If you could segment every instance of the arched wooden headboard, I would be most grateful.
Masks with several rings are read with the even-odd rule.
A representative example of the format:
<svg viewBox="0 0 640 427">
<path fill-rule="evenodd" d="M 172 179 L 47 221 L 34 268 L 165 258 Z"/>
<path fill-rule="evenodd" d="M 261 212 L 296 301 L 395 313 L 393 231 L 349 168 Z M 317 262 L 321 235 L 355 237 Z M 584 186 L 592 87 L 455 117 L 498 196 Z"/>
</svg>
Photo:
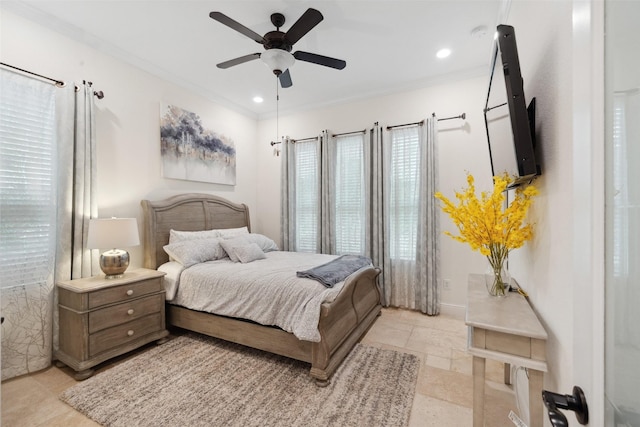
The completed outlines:
<svg viewBox="0 0 640 427">
<path fill-rule="evenodd" d="M 168 256 L 162 247 L 169 243 L 170 230 L 193 231 L 233 228 L 247 226 L 250 232 L 250 219 L 248 207 L 244 204 L 237 204 L 218 196 L 196 193 L 187 193 L 156 201 L 142 200 L 143 216 L 143 239 L 144 267 L 154 269 L 168 261 Z"/>
</svg>

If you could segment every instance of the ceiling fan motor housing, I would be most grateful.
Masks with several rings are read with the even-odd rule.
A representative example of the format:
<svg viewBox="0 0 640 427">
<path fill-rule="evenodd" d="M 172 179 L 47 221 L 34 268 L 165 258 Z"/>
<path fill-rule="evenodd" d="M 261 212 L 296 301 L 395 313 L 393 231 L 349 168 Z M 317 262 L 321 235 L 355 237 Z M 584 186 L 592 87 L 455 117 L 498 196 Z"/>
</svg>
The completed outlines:
<svg viewBox="0 0 640 427">
<path fill-rule="evenodd" d="M 273 48 L 285 50 L 289 53 L 292 49 L 292 44 L 288 43 L 285 37 L 285 33 L 280 31 L 271 31 L 264 35 L 265 42 L 263 45 L 266 51 Z"/>
</svg>

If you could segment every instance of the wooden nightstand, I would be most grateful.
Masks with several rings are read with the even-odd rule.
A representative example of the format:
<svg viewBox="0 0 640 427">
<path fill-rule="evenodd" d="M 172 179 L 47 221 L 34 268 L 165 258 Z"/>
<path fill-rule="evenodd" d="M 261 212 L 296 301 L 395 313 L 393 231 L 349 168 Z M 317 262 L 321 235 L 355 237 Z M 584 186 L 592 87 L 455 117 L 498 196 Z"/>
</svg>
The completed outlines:
<svg viewBox="0 0 640 427">
<path fill-rule="evenodd" d="M 54 353 L 55 358 L 76 371 L 75 380 L 83 380 L 93 375 L 93 367 L 109 359 L 137 348 L 157 339 L 161 343 L 168 334 L 165 325 L 165 292 L 162 279 L 165 273 L 148 269 L 137 269 L 127 272 L 120 279 L 105 279 L 104 275 L 87 278 L 57 282 L 59 315 L 59 349 Z"/>
</svg>

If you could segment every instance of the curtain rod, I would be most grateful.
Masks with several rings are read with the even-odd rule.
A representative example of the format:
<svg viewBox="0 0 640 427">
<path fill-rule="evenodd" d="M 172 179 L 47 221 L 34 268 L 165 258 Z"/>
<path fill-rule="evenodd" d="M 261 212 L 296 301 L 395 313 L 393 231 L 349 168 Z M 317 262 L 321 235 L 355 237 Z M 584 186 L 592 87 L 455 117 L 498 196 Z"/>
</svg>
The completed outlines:
<svg viewBox="0 0 640 427">
<path fill-rule="evenodd" d="M 313 140 L 318 139 L 317 135 L 316 137 L 312 137 L 300 139 L 292 139 L 290 140 L 294 143 L 305 141 Z"/>
<path fill-rule="evenodd" d="M 61 88 L 66 86 L 66 82 L 58 80 L 45 76 L 8 64 L 0 62 L 0 65 L 9 68 L 16 70 L 20 72 L 35 76 L 42 79 L 46 80 L 50 82 L 56 86 Z M 104 91 L 94 91 L 93 94 L 99 99 L 104 99 Z M 76 85 L 74 85 L 76 93 L 80 88 Z M 83 83 L 87 83 L 91 88 L 92 82 L 87 82 L 83 81 Z"/>
<path fill-rule="evenodd" d="M 66 82 L 58 80 L 45 76 L 20 68 L 4 63 L 0 62 L 0 65 L 28 74 L 47 80 L 51 82 L 56 86 L 59 87 L 64 87 Z"/>
<path fill-rule="evenodd" d="M 290 138 L 290 142 L 294 143 L 299 142 L 317 139 L 319 137 L 308 137 L 310 138 L 296 139 Z M 281 141 L 272 141 L 271 140 L 270 145 L 273 146 L 277 144 L 281 144 L 283 142 Z"/>
<path fill-rule="evenodd" d="M 408 126 L 417 126 L 415 125 L 421 126 L 424 124 L 424 120 L 421 120 L 423 121 L 412 123 L 398 125 L 388 126 L 387 125 L 386 129 L 389 130 L 393 128 L 403 127 Z"/>
<path fill-rule="evenodd" d="M 462 113 L 461 115 L 455 116 L 439 119 L 436 120 L 438 121 L 442 121 L 456 119 L 466 119 L 466 113 Z M 432 117 L 436 117 L 436 113 L 432 113 Z"/>
<path fill-rule="evenodd" d="M 341 133 L 337 134 L 333 134 L 332 137 L 335 137 L 348 135 L 362 133 L 366 133 L 366 129 L 362 130 L 356 131 Z"/>
</svg>

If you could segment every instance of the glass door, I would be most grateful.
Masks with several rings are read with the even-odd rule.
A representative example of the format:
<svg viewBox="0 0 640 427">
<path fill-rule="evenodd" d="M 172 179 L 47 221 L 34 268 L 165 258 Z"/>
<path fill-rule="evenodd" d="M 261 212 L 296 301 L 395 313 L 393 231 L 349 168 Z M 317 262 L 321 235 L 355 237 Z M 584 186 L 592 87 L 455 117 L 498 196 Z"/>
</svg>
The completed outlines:
<svg viewBox="0 0 640 427">
<path fill-rule="evenodd" d="M 606 296 L 605 395 L 607 426 L 623 427 L 640 426 L 640 181 L 640 24 L 640 2 L 608 0 L 605 4 L 606 61 L 606 186 Z"/>
</svg>

